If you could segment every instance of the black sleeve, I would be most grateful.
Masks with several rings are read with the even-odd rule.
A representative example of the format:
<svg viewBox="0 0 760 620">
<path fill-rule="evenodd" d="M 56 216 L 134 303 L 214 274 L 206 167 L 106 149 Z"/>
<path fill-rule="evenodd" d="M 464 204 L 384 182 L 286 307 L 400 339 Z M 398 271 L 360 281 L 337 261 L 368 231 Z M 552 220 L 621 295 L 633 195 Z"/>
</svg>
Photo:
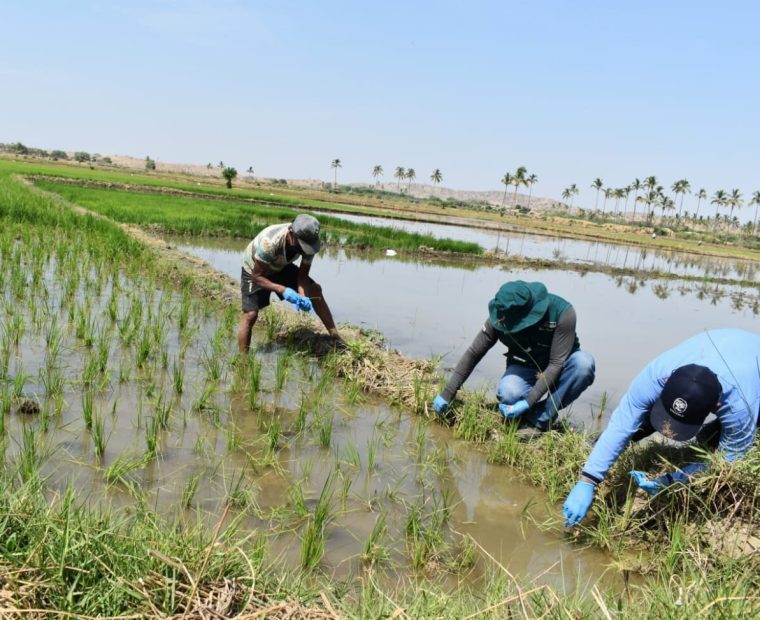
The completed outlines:
<svg viewBox="0 0 760 620">
<path fill-rule="evenodd" d="M 560 316 L 553 336 L 548 366 L 539 375 L 538 379 L 526 398 L 527 402 L 532 406 L 542 398 L 555 383 L 559 377 L 565 362 L 572 352 L 576 334 L 576 314 L 574 309 L 571 305 Z"/>
<path fill-rule="evenodd" d="M 454 398 L 457 392 L 486 353 L 496 343 L 498 339 L 489 319 L 486 322 L 456 366 L 445 388 L 442 393 L 443 398 L 449 402 Z"/>
</svg>

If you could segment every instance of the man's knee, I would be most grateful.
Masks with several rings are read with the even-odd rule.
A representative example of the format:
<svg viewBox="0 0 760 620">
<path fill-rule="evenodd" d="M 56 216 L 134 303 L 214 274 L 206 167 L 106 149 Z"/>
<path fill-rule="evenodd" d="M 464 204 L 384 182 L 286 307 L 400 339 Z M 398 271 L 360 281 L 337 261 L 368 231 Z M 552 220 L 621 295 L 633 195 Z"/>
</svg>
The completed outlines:
<svg viewBox="0 0 760 620">
<path fill-rule="evenodd" d="M 322 297 L 322 288 L 319 283 L 318 283 L 313 280 L 309 280 L 305 288 L 306 296 L 311 297 Z"/>
<path fill-rule="evenodd" d="M 258 310 L 254 310 L 245 312 L 241 315 L 241 324 L 242 324 L 248 327 L 252 327 L 255 323 L 257 319 L 258 315 Z"/>
<path fill-rule="evenodd" d="M 523 379 L 515 375 L 505 375 L 500 381 L 497 390 L 497 397 L 500 403 L 513 404 L 519 400 L 523 399 L 526 395 L 530 388 Z"/>
<path fill-rule="evenodd" d="M 576 375 L 580 377 L 584 377 L 590 385 L 595 377 L 595 361 L 592 355 L 584 351 L 579 350 L 573 354 L 573 368 Z"/>
</svg>

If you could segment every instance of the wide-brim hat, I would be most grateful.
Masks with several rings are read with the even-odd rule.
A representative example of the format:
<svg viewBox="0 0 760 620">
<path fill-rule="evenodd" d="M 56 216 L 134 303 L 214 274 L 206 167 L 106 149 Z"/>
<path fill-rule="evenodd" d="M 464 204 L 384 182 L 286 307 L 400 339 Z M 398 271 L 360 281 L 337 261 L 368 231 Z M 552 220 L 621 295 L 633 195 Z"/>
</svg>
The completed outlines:
<svg viewBox="0 0 760 620">
<path fill-rule="evenodd" d="M 534 325 L 542 319 L 548 309 L 549 301 L 549 294 L 544 284 L 537 282 L 527 282 L 519 280 L 506 283 L 500 287 L 495 296 L 489 303 L 489 318 L 494 329 L 503 333 L 516 333 Z"/>
<path fill-rule="evenodd" d="M 707 416 L 718 406 L 722 391 L 719 379 L 709 368 L 695 364 L 689 364 L 675 369 L 666 382 L 659 399 L 654 405 L 650 413 L 650 422 L 654 428 L 664 436 L 677 441 L 685 441 L 695 436 L 703 424 Z"/>
</svg>

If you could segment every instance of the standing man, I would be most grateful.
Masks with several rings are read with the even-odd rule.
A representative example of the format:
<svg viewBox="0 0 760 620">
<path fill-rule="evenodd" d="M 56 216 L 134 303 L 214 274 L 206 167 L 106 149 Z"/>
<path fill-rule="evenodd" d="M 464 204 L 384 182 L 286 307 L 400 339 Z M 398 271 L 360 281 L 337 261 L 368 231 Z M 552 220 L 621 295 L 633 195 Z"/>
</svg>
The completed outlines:
<svg viewBox="0 0 760 620">
<path fill-rule="evenodd" d="M 590 354 L 581 350 L 576 333 L 576 313 L 571 304 L 562 298 L 549 292 L 542 283 L 518 281 L 504 283 L 489 304 L 489 317 L 457 365 L 445 389 L 433 400 L 433 407 L 438 414 L 443 414 L 461 386 L 485 354 L 499 341 L 507 347 L 507 367 L 496 391 L 500 410 L 507 420 L 520 418 L 525 427 L 519 434 L 526 436 L 549 430 L 558 417 L 559 410 L 571 404 L 593 382 L 595 375 L 595 362 Z"/>
<path fill-rule="evenodd" d="M 760 335 L 737 329 L 721 329 L 700 333 L 654 359 L 636 377 L 612 415 L 609 424 L 595 445 L 582 471 L 580 478 L 566 499 L 563 508 L 567 526 L 575 526 L 583 519 L 592 503 L 596 486 L 603 481 L 609 469 L 630 442 L 641 440 L 657 431 L 667 438 L 678 441 L 686 441 L 696 436 L 710 447 L 719 449 L 724 458 L 731 462 L 744 456 L 753 444 L 757 426 L 760 403 Z M 705 469 L 705 463 L 693 463 L 655 479 L 650 479 L 644 472 L 634 471 L 630 473 L 637 485 L 652 496 L 671 483 L 687 483 L 692 475 Z M 704 425 L 706 417 L 713 412 L 717 419 Z"/>
<path fill-rule="evenodd" d="M 320 225 L 317 219 L 307 214 L 300 214 L 290 223 L 272 225 L 265 228 L 254 238 L 243 253 L 241 279 L 242 313 L 238 334 L 239 352 L 248 353 L 252 331 L 260 310 L 269 305 L 272 291 L 304 312 L 314 309 L 331 336 L 335 338 L 337 344 L 343 344 L 319 284 L 309 277 L 312 261 L 320 246 L 319 232 Z M 300 257 L 301 261 L 298 268 L 292 263 Z"/>
</svg>

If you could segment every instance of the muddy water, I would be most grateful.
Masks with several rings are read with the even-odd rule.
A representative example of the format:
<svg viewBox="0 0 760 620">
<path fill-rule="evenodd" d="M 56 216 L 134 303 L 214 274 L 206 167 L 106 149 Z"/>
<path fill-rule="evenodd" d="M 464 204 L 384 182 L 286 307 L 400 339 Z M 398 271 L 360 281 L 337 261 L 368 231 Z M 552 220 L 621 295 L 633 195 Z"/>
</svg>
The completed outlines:
<svg viewBox="0 0 760 620">
<path fill-rule="evenodd" d="M 613 277 L 599 273 L 580 273 L 551 270 L 542 271 L 479 266 L 457 267 L 399 260 L 381 255 L 349 255 L 342 251 L 316 258 L 310 274 L 321 283 L 336 320 L 382 331 L 391 346 L 410 356 L 425 358 L 441 355 L 443 368 L 452 368 L 470 344 L 487 317 L 487 304 L 504 281 L 515 279 L 544 281 L 549 290 L 571 301 L 577 311 L 580 346 L 595 356 L 597 369 L 596 381 L 566 413 L 577 423 L 589 423 L 605 393 L 609 404 L 615 404 L 638 371 L 654 356 L 701 330 L 723 327 L 757 330 L 760 301 L 757 289 L 682 282 Z M 247 243 L 241 241 L 196 240 L 174 239 L 182 248 L 235 277 L 240 277 L 240 253 Z M 491 390 L 504 370 L 503 348 L 498 344 L 484 358 L 464 387 Z"/>
<path fill-rule="evenodd" d="M 598 265 L 635 270 L 748 280 L 757 279 L 759 266 L 755 262 L 736 259 L 722 259 L 594 241 L 578 240 L 519 232 L 491 230 L 452 225 L 408 221 L 377 217 L 340 214 L 340 218 L 355 222 L 390 227 L 409 232 L 429 234 L 436 238 L 448 238 L 478 243 L 483 249 L 535 259 L 555 260 L 588 265 Z"/>
<path fill-rule="evenodd" d="M 107 369 L 89 389 L 84 382 L 85 368 L 101 345 L 86 346 L 77 334 L 78 319 L 68 318 L 68 305 L 51 270 L 48 300 L 41 306 L 34 296 L 6 301 L 28 322 L 18 345 L 12 347 L 5 384 L 24 376 L 23 395 L 41 401 L 43 413 L 25 416 L 14 407 L 4 419 L 9 442 L 3 444 L 6 468 L 17 468 L 22 479 L 34 479 L 35 462 L 51 493 L 60 494 L 73 483 L 80 500 L 94 505 L 157 509 L 180 527 L 200 521 L 213 526 L 226 511 L 228 522 L 238 518 L 241 535 L 258 532 L 270 557 L 291 567 L 300 564 L 302 540 L 327 479 L 331 480 L 326 549 L 320 566 L 326 571 L 346 578 L 363 568 L 362 548 L 380 517 L 388 524 L 376 543 L 386 551 L 377 565 L 398 576 L 411 575 L 415 545 L 406 533 L 415 512 L 435 543 L 420 565 L 427 574 L 447 576 L 464 562 L 466 578 L 475 579 L 490 565 L 479 546 L 517 577 L 569 591 L 599 582 L 619 588 L 623 578 L 607 567 L 608 559 L 599 552 L 580 549 L 565 540 L 560 529 L 543 533 L 523 512 L 526 505 L 537 522 L 558 514 L 556 506 L 544 507 L 545 499 L 536 489 L 521 483 L 510 469 L 491 465 L 470 445 L 453 440 L 449 432 L 389 408 L 385 402 L 358 398 L 349 386 L 325 376 L 311 361 L 265 343 L 267 328 L 263 321 L 255 333 L 256 359 L 262 364 L 261 385 L 252 405 L 248 397 L 249 383 L 234 364 L 234 320 L 226 325 L 202 306 L 194 307 L 184 334 L 176 327 L 182 303 L 178 296 L 157 291 L 154 283 L 123 280 L 98 288 L 85 283 L 79 288 L 71 316 L 86 316 L 107 350 Z M 144 315 L 143 328 L 129 344 L 118 337 L 129 308 L 137 304 Z M 139 367 L 136 359 L 142 336 L 159 325 L 163 341 Z M 45 376 L 53 366 L 64 374 L 65 386 L 61 402 L 46 398 Z M 50 362 L 46 342 L 52 332 L 49 308 L 56 308 L 54 323 L 61 336 L 60 355 Z M 157 431 L 155 454 L 147 450 L 151 424 L 168 407 L 165 427 Z M 107 477 L 123 459 L 142 460 L 110 482 Z M 105 448 L 101 457 L 95 454 L 95 426 L 102 420 Z M 86 428 L 84 394 L 91 390 L 94 427 Z M 106 306 L 113 290 L 118 299 L 117 320 L 109 320 Z M 179 395 L 174 388 L 174 366 L 184 370 L 184 387 Z M 278 387 L 277 367 L 289 367 L 286 379 Z M 211 376 L 217 357 L 223 363 L 216 379 Z M 464 561 L 471 553 L 477 559 L 473 565 Z M 212 396 L 201 396 L 212 385 L 215 389 Z M 467 545 L 465 533 L 478 543 Z"/>
</svg>

